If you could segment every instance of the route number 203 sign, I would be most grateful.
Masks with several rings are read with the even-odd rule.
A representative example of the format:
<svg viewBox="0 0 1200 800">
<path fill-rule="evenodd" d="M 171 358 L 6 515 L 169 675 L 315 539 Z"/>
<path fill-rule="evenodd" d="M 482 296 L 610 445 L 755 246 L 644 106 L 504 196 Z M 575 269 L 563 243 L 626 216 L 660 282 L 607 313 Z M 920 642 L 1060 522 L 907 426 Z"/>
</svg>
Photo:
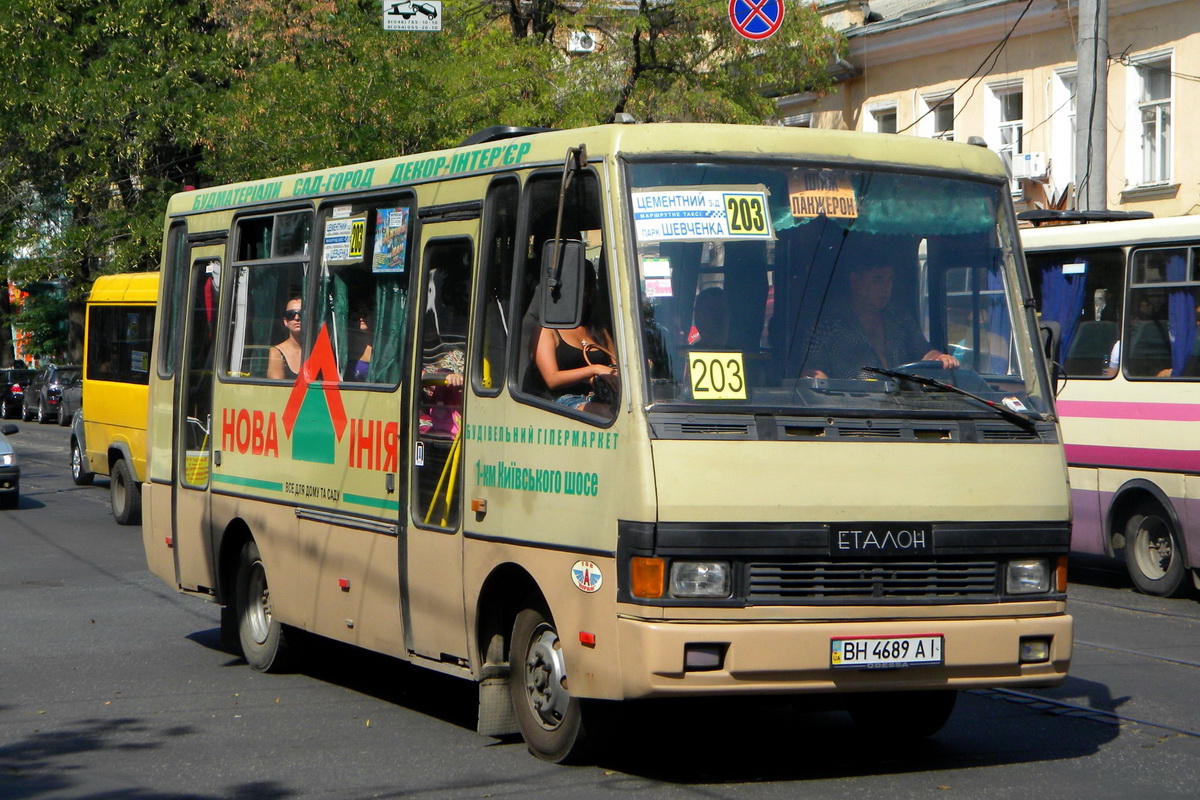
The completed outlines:
<svg viewBox="0 0 1200 800">
<path fill-rule="evenodd" d="M 694 351 L 688 355 L 692 394 L 694 400 L 747 399 L 744 364 L 741 353 L 731 352 L 706 352 Z"/>
</svg>

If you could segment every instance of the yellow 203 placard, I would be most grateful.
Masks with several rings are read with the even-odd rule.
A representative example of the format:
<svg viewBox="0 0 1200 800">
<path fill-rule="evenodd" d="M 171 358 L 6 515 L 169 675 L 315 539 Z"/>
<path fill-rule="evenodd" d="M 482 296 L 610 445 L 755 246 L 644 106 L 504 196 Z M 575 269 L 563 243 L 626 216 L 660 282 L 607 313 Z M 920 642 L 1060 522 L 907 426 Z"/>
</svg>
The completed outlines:
<svg viewBox="0 0 1200 800">
<path fill-rule="evenodd" d="M 737 399 L 746 400 L 746 384 L 743 358 L 741 352 L 704 352 L 696 351 L 689 354 L 688 359 L 693 399 L 699 400 Z"/>
</svg>

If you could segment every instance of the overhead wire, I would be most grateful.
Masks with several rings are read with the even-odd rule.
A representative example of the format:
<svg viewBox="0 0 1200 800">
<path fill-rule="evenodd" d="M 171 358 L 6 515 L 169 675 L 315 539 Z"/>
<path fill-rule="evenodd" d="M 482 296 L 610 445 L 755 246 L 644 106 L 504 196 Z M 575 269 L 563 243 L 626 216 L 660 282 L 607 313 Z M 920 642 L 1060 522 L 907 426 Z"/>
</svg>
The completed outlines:
<svg viewBox="0 0 1200 800">
<path fill-rule="evenodd" d="M 994 67 L 1006 45 L 1013 35 L 1017 27 L 1034 3 L 1034 0 L 1029 0 L 1007 33 L 982 60 L 975 70 L 944 98 L 932 106 L 923 114 L 897 133 L 903 133 L 911 129 L 938 107 L 957 95 L 967 83 L 975 79 L 986 66 L 989 74 Z M 955 121 L 966 106 L 965 102 L 962 107 L 954 114 Z M 967 98 L 968 102 L 975 95 L 975 84 Z"/>
</svg>

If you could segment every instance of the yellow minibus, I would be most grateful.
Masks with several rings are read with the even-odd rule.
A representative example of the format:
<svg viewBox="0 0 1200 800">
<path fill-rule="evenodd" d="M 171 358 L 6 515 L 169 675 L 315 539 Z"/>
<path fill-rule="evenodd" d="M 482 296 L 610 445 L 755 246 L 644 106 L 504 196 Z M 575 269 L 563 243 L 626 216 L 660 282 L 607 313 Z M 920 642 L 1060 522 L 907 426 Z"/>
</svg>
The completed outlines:
<svg viewBox="0 0 1200 800">
<path fill-rule="evenodd" d="M 159 284 L 158 272 L 106 275 L 96 279 L 86 302 L 82 403 L 71 424 L 70 451 L 71 474 L 76 485 L 90 485 L 97 474 L 109 477 L 111 509 L 119 524 L 137 524 L 141 518 L 141 484 L 146 476 L 146 438 L 152 338 Z"/>
</svg>

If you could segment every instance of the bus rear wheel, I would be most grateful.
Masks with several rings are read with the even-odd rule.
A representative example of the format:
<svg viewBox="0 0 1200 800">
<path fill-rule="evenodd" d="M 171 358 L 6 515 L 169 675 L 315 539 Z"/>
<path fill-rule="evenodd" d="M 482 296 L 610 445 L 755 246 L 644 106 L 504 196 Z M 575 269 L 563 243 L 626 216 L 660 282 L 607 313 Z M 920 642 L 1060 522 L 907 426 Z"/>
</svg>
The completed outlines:
<svg viewBox="0 0 1200 800">
<path fill-rule="evenodd" d="M 253 669 L 264 672 L 283 671 L 287 662 L 287 641 L 282 625 L 274 618 L 266 572 L 258 547 L 251 539 L 243 547 L 239 556 L 235 581 L 235 609 L 239 642 L 245 659 Z"/>
<path fill-rule="evenodd" d="M 137 482 L 127 461 L 120 457 L 114 462 L 110 474 L 110 499 L 113 513 L 116 520 L 119 524 L 128 525 L 138 524 L 141 519 L 141 507 L 140 486 Z"/>
<path fill-rule="evenodd" d="M 1188 588 L 1186 559 L 1180 538 L 1168 513 L 1158 502 L 1144 501 L 1136 507 L 1126 523 L 1124 552 L 1127 569 L 1136 588 L 1145 594 L 1162 597 L 1174 597 L 1183 594 Z"/>
<path fill-rule="evenodd" d="M 536 757 L 555 763 L 577 762 L 586 756 L 589 740 L 583 721 L 581 701 L 570 694 L 564 655 L 558 634 L 544 607 L 535 605 L 520 612 L 515 619 L 510 648 L 510 692 L 520 731 L 530 752 Z"/>
<path fill-rule="evenodd" d="M 942 729 L 952 714 L 957 698 L 957 690 L 932 690 L 928 691 L 875 693 L 857 695 L 850 699 L 848 710 L 856 725 L 870 736 L 895 741 L 908 737 L 921 738 L 932 736 Z"/>
</svg>

